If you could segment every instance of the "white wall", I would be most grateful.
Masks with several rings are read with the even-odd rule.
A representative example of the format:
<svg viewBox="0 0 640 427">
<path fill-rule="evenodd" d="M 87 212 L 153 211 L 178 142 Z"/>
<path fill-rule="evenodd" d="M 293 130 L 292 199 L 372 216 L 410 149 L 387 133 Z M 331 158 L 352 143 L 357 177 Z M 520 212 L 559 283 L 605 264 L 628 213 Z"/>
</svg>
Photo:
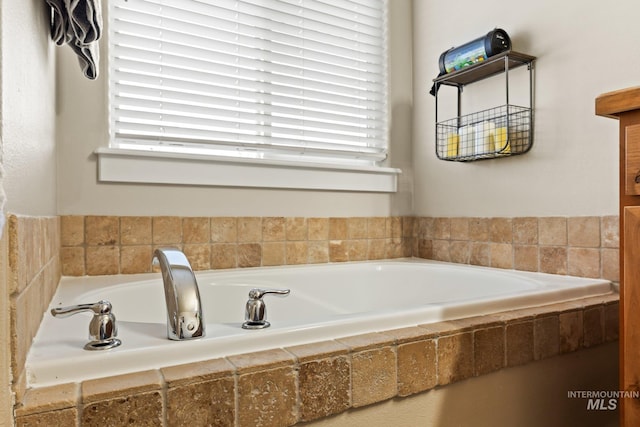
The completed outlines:
<svg viewBox="0 0 640 427">
<path fill-rule="evenodd" d="M 93 83 L 83 78 L 78 71 L 76 62 L 71 52 L 59 51 L 57 136 L 58 144 L 58 214 L 164 215 L 205 216 L 229 215 L 346 216 L 406 215 L 411 213 L 411 105 L 412 101 L 411 52 L 411 0 L 395 0 L 391 2 L 391 31 L 390 74 L 391 152 L 390 166 L 403 168 L 406 172 L 400 177 L 399 192 L 395 195 L 366 193 L 235 188 L 141 185 L 106 183 L 98 183 L 96 179 L 96 161 L 93 151 L 97 148 L 108 144 L 106 81 L 106 39 L 102 44 L 101 77 Z"/>
<path fill-rule="evenodd" d="M 634 0 L 603 2 L 595 0 L 544 0 L 534 1 L 514 0 L 506 3 L 498 0 L 450 2 L 414 0 L 414 146 L 415 214 L 437 216 L 507 216 L 600 215 L 617 214 L 618 125 L 617 121 L 594 116 L 594 99 L 601 93 L 640 84 L 640 56 L 638 52 L 640 3 Z M 463 44 L 492 30 L 495 26 L 505 29 L 512 38 L 514 50 L 536 56 L 535 73 L 535 136 L 532 150 L 526 154 L 509 158 L 466 163 L 447 162 L 436 159 L 434 145 L 434 98 L 428 93 L 433 79 L 438 75 L 438 55 L 451 47 Z M 494 99 L 493 107 L 504 103 L 504 80 L 466 86 L 463 94 L 465 113 Z"/>
<path fill-rule="evenodd" d="M 49 12 L 44 0 L 1 1 L 2 15 L 0 26 L 1 38 L 0 54 L 1 62 L 1 81 L 0 134 L 2 138 L 4 174 L 3 184 L 7 198 L 6 212 L 33 215 L 56 215 L 55 90 L 55 48 L 49 36 Z"/>
<path fill-rule="evenodd" d="M 44 0 L 25 0 L 21 1 L 0 1 L 0 147 L 1 151 L 0 164 L 4 170 L 0 178 L 0 190 L 4 188 L 5 194 L 0 191 L 0 207 L 5 202 L 3 215 L 8 212 L 30 215 L 56 215 L 56 168 L 55 145 L 55 61 L 54 48 L 49 36 L 49 12 Z M 11 391 L 10 352 L 10 317 L 8 288 L 8 238 L 6 234 L 0 241 L 0 345 L 2 349 L 0 360 L 0 425 L 13 425 L 13 396 Z M 0 225 L 0 237 L 7 228 Z"/>
</svg>

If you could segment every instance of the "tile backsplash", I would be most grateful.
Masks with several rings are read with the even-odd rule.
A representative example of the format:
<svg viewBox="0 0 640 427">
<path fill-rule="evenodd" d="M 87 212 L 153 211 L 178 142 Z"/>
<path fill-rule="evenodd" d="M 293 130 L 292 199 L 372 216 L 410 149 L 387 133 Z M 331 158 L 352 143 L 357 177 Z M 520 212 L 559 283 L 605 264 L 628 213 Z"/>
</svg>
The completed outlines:
<svg viewBox="0 0 640 427">
<path fill-rule="evenodd" d="M 142 273 L 151 271 L 151 259 L 154 248 L 165 246 L 178 247 L 184 251 L 195 270 L 372 260 L 415 256 L 422 258 L 500 268 L 619 280 L 618 254 L 619 238 L 618 216 L 481 218 L 469 217 L 341 217 L 319 218 L 295 217 L 175 217 L 61 216 L 62 246 L 61 251 L 63 275 L 73 276 Z"/>
<path fill-rule="evenodd" d="M 71 276 L 142 273 L 151 271 L 151 261 L 153 250 L 158 247 L 171 246 L 182 249 L 195 270 L 353 261 L 405 257 L 412 256 L 413 217 L 364 217 L 340 218 L 271 217 L 127 217 L 105 216 L 62 216 L 61 220 L 62 228 L 62 256 L 63 274 Z"/>
</svg>

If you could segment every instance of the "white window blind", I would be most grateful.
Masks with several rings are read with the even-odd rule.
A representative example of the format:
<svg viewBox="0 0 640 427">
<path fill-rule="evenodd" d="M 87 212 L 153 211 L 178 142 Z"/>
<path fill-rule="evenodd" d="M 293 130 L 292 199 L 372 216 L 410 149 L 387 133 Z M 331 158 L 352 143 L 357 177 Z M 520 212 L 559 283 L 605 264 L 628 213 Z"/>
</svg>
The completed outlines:
<svg viewBox="0 0 640 427">
<path fill-rule="evenodd" d="M 388 140 L 386 32 L 386 0 L 109 0 L 110 40 L 109 64 L 111 147 L 264 159 L 324 162 L 335 164 L 376 165 L 386 158 Z"/>
</svg>

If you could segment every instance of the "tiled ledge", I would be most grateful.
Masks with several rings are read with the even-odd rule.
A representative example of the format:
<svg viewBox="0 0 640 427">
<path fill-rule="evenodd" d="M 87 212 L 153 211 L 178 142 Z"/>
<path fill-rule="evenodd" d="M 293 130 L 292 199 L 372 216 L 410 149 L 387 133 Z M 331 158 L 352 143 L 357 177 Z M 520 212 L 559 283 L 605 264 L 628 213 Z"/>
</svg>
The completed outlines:
<svg viewBox="0 0 640 427">
<path fill-rule="evenodd" d="M 472 377 L 591 347 L 618 339 L 618 295 L 614 293 L 570 302 L 357 336 L 331 341 L 248 354 L 73 384 L 28 390 L 16 413 L 18 426 L 35 425 L 85 426 L 102 425 L 149 425 L 153 426 L 198 425 L 248 426 L 265 425 L 291 425 L 340 413 L 350 408 L 361 407 L 396 397 L 404 397 Z"/>
</svg>

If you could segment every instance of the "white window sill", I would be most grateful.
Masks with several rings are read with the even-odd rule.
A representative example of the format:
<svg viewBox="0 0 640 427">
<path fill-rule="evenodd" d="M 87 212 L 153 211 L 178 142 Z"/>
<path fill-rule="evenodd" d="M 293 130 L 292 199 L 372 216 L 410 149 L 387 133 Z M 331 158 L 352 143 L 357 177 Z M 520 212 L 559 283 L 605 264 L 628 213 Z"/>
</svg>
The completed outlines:
<svg viewBox="0 0 640 427">
<path fill-rule="evenodd" d="M 105 182 L 172 184 L 207 186 L 227 186 L 269 188 L 327 190 L 374 192 L 397 192 L 397 177 L 401 170 L 394 168 L 367 166 L 347 166 L 316 163 L 290 162 L 255 159 L 242 159 L 203 155 L 181 154 L 132 150 L 117 148 L 98 148 L 95 152 L 98 157 L 98 181 Z"/>
</svg>

